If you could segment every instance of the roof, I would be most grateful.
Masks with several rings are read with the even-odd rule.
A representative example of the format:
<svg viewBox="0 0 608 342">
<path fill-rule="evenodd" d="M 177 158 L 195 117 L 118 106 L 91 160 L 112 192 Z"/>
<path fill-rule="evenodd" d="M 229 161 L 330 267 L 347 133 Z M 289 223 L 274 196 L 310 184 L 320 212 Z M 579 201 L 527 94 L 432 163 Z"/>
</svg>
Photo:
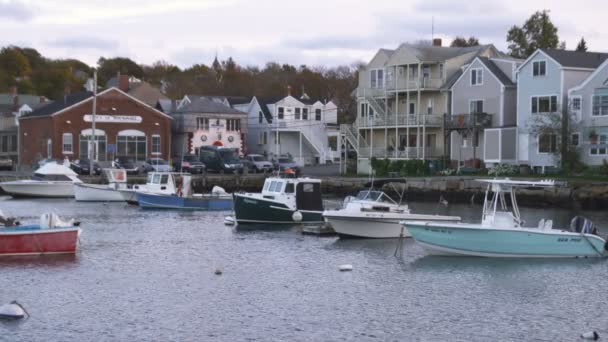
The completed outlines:
<svg viewBox="0 0 608 342">
<path fill-rule="evenodd" d="M 449 77 L 444 84 L 441 89 L 446 90 L 451 89 L 452 87 L 461 76 L 462 76 L 463 72 L 462 68 L 459 68 L 456 72 Z"/>
<path fill-rule="evenodd" d="M 175 111 L 177 108 L 177 102 L 176 100 L 168 99 L 159 99 L 157 104 L 155 107 L 160 110 L 166 113 L 170 113 Z"/>
<path fill-rule="evenodd" d="M 0 102 L 0 114 L 9 113 L 13 114 L 12 113 L 14 112 L 14 106 L 10 104 L 1 104 Z"/>
<path fill-rule="evenodd" d="M 205 97 L 198 97 L 193 99 L 192 99 L 190 103 L 174 111 L 176 113 L 180 113 L 184 114 L 191 113 L 191 114 L 198 113 L 206 113 L 229 114 L 241 114 L 245 115 L 246 113 L 232 108 L 223 104 L 209 99 Z"/>
<path fill-rule="evenodd" d="M 26 104 L 32 107 L 42 102 L 41 100 L 47 101 L 46 97 L 42 96 L 33 95 L 25 94 L 17 94 L 17 105 L 20 106 Z M 13 105 L 14 101 L 15 95 L 8 93 L 0 94 L 0 104 L 9 104 Z"/>
<path fill-rule="evenodd" d="M 272 123 L 272 119 L 273 117 L 268 106 L 268 105 L 277 103 L 278 102 L 284 98 L 284 96 L 268 97 L 257 97 L 256 95 L 256 98 L 264 115 L 266 119 L 269 123 Z"/>
<path fill-rule="evenodd" d="M 230 103 L 231 106 L 242 104 L 246 104 L 250 103 L 253 97 L 254 96 L 225 96 L 226 100 Z"/>
<path fill-rule="evenodd" d="M 509 77 L 492 61 L 489 58 L 485 57 L 478 57 L 476 58 L 487 67 L 492 74 L 494 74 L 499 81 L 501 83 L 506 86 L 510 86 L 511 87 L 515 86 L 515 85 Z"/>
<path fill-rule="evenodd" d="M 63 97 L 63 99 L 51 102 L 44 106 L 38 108 L 31 112 L 27 114 L 23 115 L 23 117 L 34 117 L 49 116 L 57 112 L 76 104 L 89 98 L 93 96 L 93 93 L 86 91 L 81 91 L 83 92 L 73 93 Z"/>
<path fill-rule="evenodd" d="M 608 57 L 608 53 L 586 52 L 581 52 L 557 49 L 539 49 L 552 58 L 563 67 L 582 68 L 595 69 L 605 61 Z"/>
<path fill-rule="evenodd" d="M 486 45 L 482 45 L 470 47 L 454 47 L 432 46 L 416 46 L 407 44 L 403 44 L 414 50 L 417 57 L 420 61 L 429 62 L 438 62 L 443 61 L 466 54 L 470 53 L 475 52 L 479 53 L 494 46 L 490 44 Z"/>
<path fill-rule="evenodd" d="M 154 107 L 159 100 L 167 98 L 159 89 L 153 86 L 146 82 L 132 84 L 128 94 L 153 107 Z"/>
</svg>

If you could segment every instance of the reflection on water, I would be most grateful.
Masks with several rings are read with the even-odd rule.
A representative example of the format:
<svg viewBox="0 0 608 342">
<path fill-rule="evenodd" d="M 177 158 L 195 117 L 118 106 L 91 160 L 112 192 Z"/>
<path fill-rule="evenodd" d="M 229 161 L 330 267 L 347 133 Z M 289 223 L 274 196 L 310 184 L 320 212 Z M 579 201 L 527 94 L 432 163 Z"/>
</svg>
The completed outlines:
<svg viewBox="0 0 608 342">
<path fill-rule="evenodd" d="M 223 224 L 224 212 L 192 212 L 146 211 L 120 204 L 77 203 L 65 200 L 2 201 L 2 210 L 35 222 L 41 213 L 51 211 L 82 221 L 81 249 L 76 256 L 0 258 L 0 303 L 16 299 L 25 305 L 33 317 L 20 323 L 0 323 L 0 340 L 17 341 L 117 340 L 140 341 L 212 341 L 271 340 L 300 341 L 333 340 L 412 340 L 435 341 L 576 340 L 582 331 L 597 330 L 604 335 L 602 319 L 608 300 L 602 291 L 608 266 L 604 260 L 587 259 L 543 260 L 429 257 L 412 239 L 404 239 L 401 252 L 394 256 L 399 240 L 339 239 L 335 237 L 303 236 L 295 226 L 276 227 L 267 225 L 230 227 Z M 414 212 L 462 216 L 466 222 L 479 222 L 480 206 L 409 202 Z M 537 222 L 542 216 L 553 218 L 555 226 L 566 225 L 576 213 L 560 210 L 522 208 L 522 216 L 529 222 Z M 608 216 L 601 212 L 583 212 L 602 228 L 608 224 Z M 353 264 L 353 272 L 339 272 L 340 264 Z M 214 275 L 217 268 L 222 269 L 223 275 Z"/>
</svg>

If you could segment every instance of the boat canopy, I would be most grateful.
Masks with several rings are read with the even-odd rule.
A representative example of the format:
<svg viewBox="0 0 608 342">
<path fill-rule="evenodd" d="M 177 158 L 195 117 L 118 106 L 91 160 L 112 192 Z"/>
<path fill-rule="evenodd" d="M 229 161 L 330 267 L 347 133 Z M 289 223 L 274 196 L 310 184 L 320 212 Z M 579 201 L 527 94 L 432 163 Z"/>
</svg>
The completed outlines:
<svg viewBox="0 0 608 342">
<path fill-rule="evenodd" d="M 356 195 L 356 200 L 360 200 L 378 202 L 387 202 L 395 204 L 397 203 L 385 193 L 383 191 L 373 190 L 362 190 Z"/>
</svg>

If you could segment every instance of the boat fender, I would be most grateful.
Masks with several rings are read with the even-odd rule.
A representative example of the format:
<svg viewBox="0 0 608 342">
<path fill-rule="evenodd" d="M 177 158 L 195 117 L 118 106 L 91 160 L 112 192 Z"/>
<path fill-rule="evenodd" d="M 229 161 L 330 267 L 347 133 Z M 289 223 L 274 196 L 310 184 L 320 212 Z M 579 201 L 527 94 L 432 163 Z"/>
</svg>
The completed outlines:
<svg viewBox="0 0 608 342">
<path fill-rule="evenodd" d="M 341 272 L 352 271 L 353 267 L 351 264 L 343 264 L 345 265 L 341 265 L 340 264 L 339 269 Z"/>
<path fill-rule="evenodd" d="M 293 221 L 297 222 L 301 222 L 303 218 L 302 212 L 296 211 L 292 214 L 292 217 Z"/>
<path fill-rule="evenodd" d="M 81 222 L 79 221 L 74 221 L 73 224 L 73 226 L 78 227 L 80 226 Z"/>
<path fill-rule="evenodd" d="M 29 318 L 29 314 L 21 304 L 16 301 L 13 301 L 8 304 L 3 304 L 5 305 L 0 306 L 0 319 L 16 320 L 24 318 L 27 315 Z"/>
<path fill-rule="evenodd" d="M 581 338 L 585 339 L 586 340 L 598 340 L 599 338 L 599 334 L 595 331 L 589 331 L 591 332 L 586 332 L 582 334 L 581 333 Z"/>
</svg>

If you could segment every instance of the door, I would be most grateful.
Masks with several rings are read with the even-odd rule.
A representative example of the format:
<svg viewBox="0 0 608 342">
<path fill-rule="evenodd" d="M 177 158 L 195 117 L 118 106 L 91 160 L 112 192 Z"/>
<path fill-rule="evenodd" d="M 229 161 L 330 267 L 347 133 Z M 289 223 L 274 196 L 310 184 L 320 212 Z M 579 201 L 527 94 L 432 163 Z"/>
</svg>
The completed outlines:
<svg viewBox="0 0 608 342">
<path fill-rule="evenodd" d="M 298 183 L 296 187 L 296 206 L 298 210 L 317 211 L 323 211 L 322 199 L 321 194 L 320 183 Z"/>
</svg>

